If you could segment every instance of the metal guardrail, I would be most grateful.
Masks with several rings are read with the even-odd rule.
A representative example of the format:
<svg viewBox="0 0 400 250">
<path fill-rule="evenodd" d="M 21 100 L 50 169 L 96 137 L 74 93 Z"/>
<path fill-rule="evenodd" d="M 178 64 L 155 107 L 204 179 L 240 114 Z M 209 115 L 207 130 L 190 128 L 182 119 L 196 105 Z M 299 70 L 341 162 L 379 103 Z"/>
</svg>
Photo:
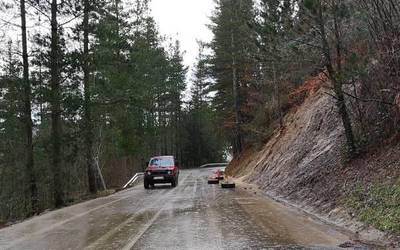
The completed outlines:
<svg viewBox="0 0 400 250">
<path fill-rule="evenodd" d="M 123 186 L 123 190 L 124 189 L 134 184 L 139 178 L 139 177 L 144 175 L 144 173 L 142 172 L 138 173 L 137 173 Z"/>
<path fill-rule="evenodd" d="M 229 165 L 229 163 L 207 163 L 209 164 L 205 164 L 199 167 L 199 168 L 214 167 L 224 166 L 224 167 Z"/>
<path fill-rule="evenodd" d="M 140 177 L 144 175 L 144 173 L 142 172 L 138 172 L 140 173 L 137 173 L 124 185 L 122 189 L 125 189 L 130 186 L 134 184 L 139 178 Z M 220 167 L 218 166 L 224 167 L 228 165 L 230 163 L 207 163 L 209 164 L 205 164 L 201 166 L 200 167 L 200 168 L 213 167 Z"/>
</svg>

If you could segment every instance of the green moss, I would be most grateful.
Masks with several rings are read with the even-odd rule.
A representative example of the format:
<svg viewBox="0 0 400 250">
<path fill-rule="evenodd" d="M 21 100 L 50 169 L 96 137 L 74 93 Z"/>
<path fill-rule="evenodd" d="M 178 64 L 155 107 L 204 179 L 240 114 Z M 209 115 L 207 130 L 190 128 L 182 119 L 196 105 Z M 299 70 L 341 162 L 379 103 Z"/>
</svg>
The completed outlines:
<svg viewBox="0 0 400 250">
<path fill-rule="evenodd" d="M 357 185 L 348 195 L 345 199 L 345 205 L 353 211 L 359 220 L 369 225 L 371 225 L 383 231 L 400 234 L 400 185 L 398 184 L 386 185 L 381 184 L 377 185 L 373 185 L 368 187 L 362 187 L 361 185 Z"/>
</svg>

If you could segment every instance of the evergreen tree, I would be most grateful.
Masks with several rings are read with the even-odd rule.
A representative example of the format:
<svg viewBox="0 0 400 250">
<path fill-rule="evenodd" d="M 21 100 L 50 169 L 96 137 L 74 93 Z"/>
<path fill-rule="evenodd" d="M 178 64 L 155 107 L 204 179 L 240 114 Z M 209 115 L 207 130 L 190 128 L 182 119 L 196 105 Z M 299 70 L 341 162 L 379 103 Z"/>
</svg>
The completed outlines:
<svg viewBox="0 0 400 250">
<path fill-rule="evenodd" d="M 29 74 L 28 46 L 27 43 L 26 18 L 25 0 L 20 0 L 21 31 L 22 35 L 22 50 L 23 72 L 23 93 L 24 110 L 23 114 L 25 127 L 26 137 L 26 148 L 25 152 L 26 158 L 26 173 L 28 177 L 29 181 L 29 187 L 26 193 L 26 197 L 29 197 L 30 200 L 32 213 L 34 214 L 38 212 L 37 203 L 38 196 L 37 191 L 37 187 L 35 174 L 34 169 L 34 163 L 33 140 L 33 129 L 31 101 L 31 84 Z"/>
<path fill-rule="evenodd" d="M 185 140 L 183 142 L 185 165 L 192 167 L 197 167 L 210 162 L 219 162 L 223 161 L 224 137 L 218 132 L 217 122 L 218 113 L 211 104 L 209 88 L 211 83 L 208 72 L 208 59 L 201 47 L 194 69 L 191 90 L 191 99 L 187 108 L 183 124 L 185 129 Z"/>
<path fill-rule="evenodd" d="M 83 9 L 84 14 L 82 26 L 83 28 L 83 55 L 84 91 L 84 103 L 83 107 L 84 111 L 84 119 L 85 127 L 84 131 L 85 137 L 85 154 L 87 169 L 89 192 L 92 193 L 96 193 L 97 189 L 94 163 L 93 148 L 93 129 L 91 111 L 91 97 L 90 78 L 89 37 L 90 28 L 89 25 L 89 19 L 91 12 L 92 6 L 90 0 L 84 0 L 83 3 L 84 11 Z"/>
<path fill-rule="evenodd" d="M 249 25 L 254 19 L 254 12 L 253 1 L 231 0 L 218 1 L 217 12 L 212 19 L 213 23 L 212 30 L 215 36 L 211 44 L 211 48 L 214 54 L 212 59 L 213 69 L 213 76 L 216 82 L 214 88 L 216 95 L 214 99 L 216 106 L 221 112 L 220 117 L 223 117 L 226 130 L 230 130 L 233 150 L 234 155 L 237 156 L 243 150 L 245 135 L 243 129 L 243 125 L 247 123 L 251 112 L 246 109 L 249 88 L 255 83 L 253 78 L 256 74 L 256 62 L 254 59 L 256 49 L 255 42 L 255 35 Z"/>
<path fill-rule="evenodd" d="M 3 73 L 0 77 L 0 170 L 1 174 L 0 179 L 0 196 L 2 201 L 0 204 L 1 213 L 0 214 L 0 219 L 5 218 L 17 219 L 26 216 L 28 212 L 25 205 L 26 191 L 26 187 L 20 184 L 26 182 L 26 159 L 20 156 L 25 154 L 26 146 L 25 127 L 23 118 L 24 112 L 24 103 L 21 97 L 23 94 L 23 88 L 21 76 L 21 65 L 15 54 L 16 49 L 12 41 L 8 41 L 4 60 L 5 64 L 3 69 Z M 30 196 L 27 201 L 30 202 Z"/>
<path fill-rule="evenodd" d="M 62 114 L 61 105 L 61 92 L 60 63 L 61 65 L 60 39 L 58 19 L 58 5 L 57 0 L 52 0 L 51 5 L 51 34 L 50 57 L 50 69 L 51 79 L 50 83 L 51 91 L 50 97 L 51 113 L 51 123 L 52 145 L 52 163 L 54 179 L 53 178 L 54 192 L 54 198 L 55 206 L 59 207 L 64 205 L 64 197 L 62 183 L 62 176 L 61 141 L 62 134 L 61 127 L 61 112 Z"/>
<path fill-rule="evenodd" d="M 182 101 L 183 93 L 186 88 L 186 80 L 187 68 L 183 64 L 183 59 L 181 50 L 180 45 L 177 40 L 174 45 L 172 45 L 170 49 L 169 62 L 168 76 L 166 84 L 167 84 L 169 89 L 167 89 L 168 95 L 167 97 L 170 102 L 168 113 L 170 117 L 168 118 L 169 122 L 169 129 L 173 133 L 166 133 L 169 134 L 171 138 L 167 138 L 168 143 L 166 152 L 175 155 L 177 159 L 182 160 L 182 150 L 180 140 L 181 142 L 182 137 L 180 133 L 181 129 L 180 125 L 182 117 Z"/>
</svg>

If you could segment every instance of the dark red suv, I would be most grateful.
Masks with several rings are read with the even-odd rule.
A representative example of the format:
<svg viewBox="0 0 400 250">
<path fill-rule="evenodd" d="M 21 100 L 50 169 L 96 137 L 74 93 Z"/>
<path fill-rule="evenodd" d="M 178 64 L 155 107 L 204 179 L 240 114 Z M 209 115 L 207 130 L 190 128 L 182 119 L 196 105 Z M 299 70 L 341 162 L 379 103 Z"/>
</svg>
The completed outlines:
<svg viewBox="0 0 400 250">
<path fill-rule="evenodd" d="M 171 187 L 176 187 L 178 184 L 179 170 L 178 165 L 173 156 L 158 156 L 150 159 L 149 164 L 145 172 L 144 177 L 144 188 L 147 189 L 151 186 L 154 187 L 155 184 L 162 183 L 171 183 Z"/>
</svg>

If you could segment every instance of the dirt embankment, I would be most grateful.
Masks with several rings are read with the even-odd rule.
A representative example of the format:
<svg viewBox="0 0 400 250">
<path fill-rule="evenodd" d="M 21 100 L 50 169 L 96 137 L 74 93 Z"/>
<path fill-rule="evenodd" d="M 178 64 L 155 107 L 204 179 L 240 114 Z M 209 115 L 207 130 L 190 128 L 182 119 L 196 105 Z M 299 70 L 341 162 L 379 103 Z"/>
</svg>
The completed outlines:
<svg viewBox="0 0 400 250">
<path fill-rule="evenodd" d="M 285 117 L 285 127 L 275 133 L 261 150 L 247 149 L 239 159 L 235 159 L 228 168 L 227 173 L 249 183 L 255 184 L 268 195 L 279 200 L 286 201 L 309 212 L 316 214 L 322 218 L 348 228 L 355 232 L 357 231 L 364 240 L 377 240 L 382 239 L 383 235 L 373 229 L 356 222 L 356 216 L 342 203 L 357 185 L 365 185 L 377 183 L 392 183 L 400 179 L 400 145 L 392 142 L 370 152 L 351 162 L 346 162 L 344 155 L 345 143 L 343 127 L 335 105 L 334 99 L 324 92 L 328 91 L 321 88 L 308 96 L 304 102 Z"/>
</svg>

